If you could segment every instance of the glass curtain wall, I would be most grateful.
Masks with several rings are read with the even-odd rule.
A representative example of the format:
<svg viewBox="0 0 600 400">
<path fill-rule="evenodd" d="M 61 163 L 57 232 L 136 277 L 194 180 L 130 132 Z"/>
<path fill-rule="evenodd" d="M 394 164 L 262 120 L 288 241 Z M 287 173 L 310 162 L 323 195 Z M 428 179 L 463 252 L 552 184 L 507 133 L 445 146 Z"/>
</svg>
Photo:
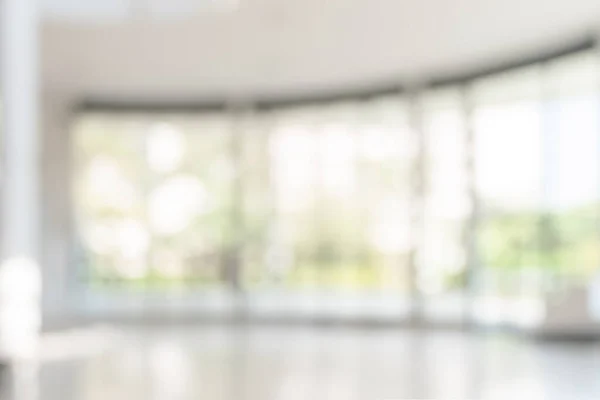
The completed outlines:
<svg viewBox="0 0 600 400">
<path fill-rule="evenodd" d="M 237 307 L 258 314 L 318 316 L 359 316 L 399 319 L 415 316 L 437 321 L 477 321 L 492 324 L 530 322 L 547 295 L 590 279 L 600 265 L 600 230 L 598 56 L 592 50 L 408 96 L 400 94 L 267 109 L 224 110 L 220 112 L 126 112 L 88 111 L 77 113 L 72 131 L 77 268 L 82 286 L 91 290 L 118 290 L 143 294 L 147 291 L 200 293 L 211 288 L 242 297 Z"/>
</svg>

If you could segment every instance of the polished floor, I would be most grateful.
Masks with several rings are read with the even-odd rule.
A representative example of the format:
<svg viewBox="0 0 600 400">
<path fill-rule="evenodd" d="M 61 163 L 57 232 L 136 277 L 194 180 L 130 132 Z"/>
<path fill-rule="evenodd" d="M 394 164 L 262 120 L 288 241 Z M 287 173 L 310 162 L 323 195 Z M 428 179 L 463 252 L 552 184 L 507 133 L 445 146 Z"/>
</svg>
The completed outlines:
<svg viewBox="0 0 600 400">
<path fill-rule="evenodd" d="M 4 373 L 4 394 L 0 398 L 10 400 L 184 400 L 282 400 L 425 399 L 557 399 L 600 400 L 600 344 L 540 342 L 507 335 L 389 329 L 365 329 L 334 327 L 187 327 L 130 328 L 69 333 L 45 342 L 46 354 L 39 368 L 25 365 Z"/>
</svg>

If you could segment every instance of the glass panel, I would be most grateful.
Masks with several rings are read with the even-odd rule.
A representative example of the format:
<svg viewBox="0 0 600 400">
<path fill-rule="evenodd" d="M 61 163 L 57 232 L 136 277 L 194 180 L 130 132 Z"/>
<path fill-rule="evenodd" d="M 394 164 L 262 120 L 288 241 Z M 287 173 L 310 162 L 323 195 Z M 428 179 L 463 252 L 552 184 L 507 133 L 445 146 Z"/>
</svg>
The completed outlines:
<svg viewBox="0 0 600 400">
<path fill-rule="evenodd" d="M 161 129 L 166 131 L 153 131 L 147 139 L 148 147 L 149 180 L 151 185 L 148 192 L 148 216 L 152 232 L 152 249 L 150 263 L 153 272 L 162 280 L 170 279 L 188 281 L 192 280 L 197 284 L 212 284 L 235 280 L 236 268 L 235 252 L 236 234 L 232 213 L 235 199 L 232 192 L 235 175 L 235 165 L 232 156 L 231 127 L 227 121 L 217 116 L 171 117 L 165 125 L 159 124 L 154 129 Z M 175 149 L 171 165 L 156 164 L 164 156 L 163 164 L 167 159 L 168 149 L 178 141 L 180 148 L 179 162 L 175 162 Z M 155 148 L 155 156 L 162 155 L 153 160 L 151 148 Z"/>
<path fill-rule="evenodd" d="M 478 299 L 476 305 L 476 318 L 491 323 L 514 322 L 517 318 L 530 319 L 526 313 L 532 311 L 528 307 L 541 293 L 540 275 L 539 228 L 542 187 L 542 111 L 539 91 L 535 94 L 533 88 L 541 87 L 539 71 L 529 69 L 525 72 L 518 71 L 493 80 L 493 84 L 484 80 L 473 89 L 474 113 L 476 182 L 481 211 L 478 242 L 480 246 L 482 267 L 478 274 Z M 502 101 L 491 95 L 504 84 L 502 79 L 506 79 L 506 87 L 512 89 L 510 94 L 504 88 Z"/>
<path fill-rule="evenodd" d="M 333 104 L 312 108 L 273 112 L 255 119 L 245 141 L 247 160 L 244 170 L 255 177 L 245 180 L 245 197 L 255 197 L 269 203 L 268 209 L 252 206 L 246 210 L 245 220 L 263 221 L 252 225 L 252 236 L 256 231 L 261 239 L 248 238 L 246 253 L 246 276 L 253 293 L 260 297 L 260 290 L 280 290 L 276 301 L 284 302 L 297 295 L 312 299 L 315 306 L 309 312 L 332 312 L 336 314 L 354 314 L 373 305 L 375 313 L 393 302 L 391 312 L 397 315 L 408 305 L 408 289 L 410 285 L 408 262 L 412 243 L 410 235 L 410 169 L 414 158 L 406 104 L 397 98 L 384 98 L 375 101 Z M 260 147 L 268 142 L 266 164 L 248 161 L 253 157 L 265 157 L 265 149 Z"/>
<path fill-rule="evenodd" d="M 319 225 L 318 212 L 319 156 L 318 137 L 314 128 L 314 113 L 298 111 L 276 116 L 269 144 L 270 177 L 274 199 L 274 219 L 270 228 L 268 248 L 268 278 L 293 287 L 313 284 L 319 276 L 312 259 L 318 245 L 319 233 L 315 228 Z"/>
<path fill-rule="evenodd" d="M 466 283 L 466 230 L 472 207 L 468 194 L 467 175 L 466 130 L 460 93 L 458 89 L 448 89 L 427 93 L 423 99 L 423 119 L 425 173 L 424 233 L 419 253 L 419 276 L 418 285 L 424 300 L 424 312 L 427 319 L 457 320 L 462 318 L 464 313 L 464 294 Z"/>
<path fill-rule="evenodd" d="M 237 139 L 240 144 L 241 159 L 239 163 L 241 178 L 241 224 L 243 229 L 242 250 L 243 281 L 245 287 L 253 288 L 259 285 L 269 283 L 270 278 L 277 280 L 278 273 L 270 274 L 274 263 L 279 263 L 278 257 L 268 249 L 269 243 L 269 234 L 273 225 L 273 194 L 271 188 L 271 167 L 269 150 L 270 120 L 268 115 L 249 114 L 244 117 L 240 129 L 236 131 Z"/>
<path fill-rule="evenodd" d="M 413 198 L 413 174 L 416 152 L 413 133 L 410 126 L 409 106 L 401 99 L 390 98 L 370 102 L 363 120 L 359 143 L 360 196 L 366 211 L 363 217 L 366 229 L 365 246 L 371 263 L 378 276 L 377 287 L 388 289 L 408 297 L 412 286 L 410 270 L 411 256 L 415 242 L 412 217 L 414 209 Z"/>
<path fill-rule="evenodd" d="M 600 148 L 598 137 L 600 126 L 598 118 L 598 60 L 596 54 L 589 52 L 551 63 L 545 75 L 545 82 L 549 93 L 545 106 L 547 149 L 548 147 L 547 176 L 548 182 L 544 200 L 546 215 L 546 250 L 552 257 L 546 261 L 549 267 L 556 269 L 561 279 L 557 281 L 564 286 L 589 278 L 600 266 L 600 244 L 598 235 L 600 203 L 598 152 Z"/>
<path fill-rule="evenodd" d="M 75 208 L 77 212 L 77 231 L 92 285 L 104 285 L 107 279 L 130 287 L 161 288 L 186 285 L 216 284 L 228 278 L 233 271 L 232 253 L 234 240 L 231 217 L 233 167 L 230 149 L 230 128 L 219 116 L 154 116 L 136 115 L 124 116 L 88 114 L 80 116 L 74 128 L 75 180 Z"/>
<path fill-rule="evenodd" d="M 86 265 L 81 271 L 94 284 L 100 284 L 108 280 L 135 280 L 148 275 L 147 259 L 149 250 L 150 234 L 145 215 L 145 190 L 143 182 L 145 162 L 144 157 L 144 124 L 101 115 L 90 115 L 78 120 L 74 129 L 74 167 L 75 173 L 74 196 L 76 215 L 76 232 L 79 242 L 80 259 Z"/>
<path fill-rule="evenodd" d="M 361 227 L 363 214 L 359 191 L 358 163 L 360 146 L 356 125 L 357 109 L 356 103 L 323 109 L 318 115 L 315 125 L 318 173 L 316 195 L 316 222 L 313 233 L 317 239 L 311 251 L 308 263 L 302 267 L 315 271 L 307 275 L 316 277 L 316 285 L 327 288 L 342 288 L 355 289 L 375 286 L 378 279 L 377 270 L 370 265 L 365 249 Z"/>
</svg>

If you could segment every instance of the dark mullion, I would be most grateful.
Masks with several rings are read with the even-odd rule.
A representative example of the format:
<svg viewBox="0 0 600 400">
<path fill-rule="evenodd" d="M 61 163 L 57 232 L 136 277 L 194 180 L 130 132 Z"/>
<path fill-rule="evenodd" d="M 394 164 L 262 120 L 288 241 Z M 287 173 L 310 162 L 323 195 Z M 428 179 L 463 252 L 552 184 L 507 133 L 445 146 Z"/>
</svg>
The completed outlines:
<svg viewBox="0 0 600 400">
<path fill-rule="evenodd" d="M 244 206 L 244 194 L 245 188 L 243 183 L 245 174 L 244 155 L 244 149 L 243 149 L 245 137 L 244 110 L 239 107 L 233 107 L 230 114 L 232 122 L 230 127 L 229 136 L 230 145 L 229 149 L 230 155 L 234 168 L 234 177 L 231 184 L 231 188 L 232 202 L 230 206 L 230 228 L 233 235 L 233 243 L 229 243 L 226 250 L 225 265 L 225 278 L 234 293 L 238 293 L 242 291 L 240 275 L 241 269 L 241 252 L 242 252 L 245 233 L 244 214 L 243 210 Z"/>
<path fill-rule="evenodd" d="M 418 286 L 420 256 L 422 250 L 424 215 L 426 167 L 425 159 L 426 155 L 426 146 L 425 133 L 423 127 L 423 114 L 418 91 L 413 91 L 409 97 L 409 114 L 412 146 L 416 146 L 416 152 L 412 161 L 411 175 L 409 187 L 410 192 L 409 215 L 409 227 L 410 231 L 409 235 L 411 242 L 411 248 L 408 259 L 410 298 L 412 306 L 409 317 L 412 322 L 417 323 L 423 320 L 423 298 Z"/>
</svg>

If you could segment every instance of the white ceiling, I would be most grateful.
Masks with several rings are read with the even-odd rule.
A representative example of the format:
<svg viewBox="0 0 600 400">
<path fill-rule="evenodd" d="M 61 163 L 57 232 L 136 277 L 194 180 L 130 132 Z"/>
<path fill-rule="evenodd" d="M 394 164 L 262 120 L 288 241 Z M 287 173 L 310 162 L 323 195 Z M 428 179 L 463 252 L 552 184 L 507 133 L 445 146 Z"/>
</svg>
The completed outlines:
<svg viewBox="0 0 600 400">
<path fill-rule="evenodd" d="M 131 19 L 126 22 L 73 21 L 47 17 L 43 29 L 43 79 L 47 90 L 62 91 L 78 95 L 117 96 L 207 97 L 226 95 L 236 96 L 288 92 L 307 92 L 389 81 L 407 81 L 426 76 L 450 73 L 502 59 L 530 54 L 568 42 L 600 27 L 600 0 L 238 0 L 240 4 L 236 10 L 204 12 L 182 19 L 165 19 L 153 22 L 145 19 Z"/>
<path fill-rule="evenodd" d="M 63 19 L 91 22 L 110 22 L 121 21 L 134 17 L 138 18 L 142 17 L 158 19 L 171 18 L 195 12 L 204 12 L 234 7 L 237 5 L 238 0 L 89 0 L 85 1 L 79 0 L 38 0 L 44 17 L 52 19 Z"/>
</svg>

